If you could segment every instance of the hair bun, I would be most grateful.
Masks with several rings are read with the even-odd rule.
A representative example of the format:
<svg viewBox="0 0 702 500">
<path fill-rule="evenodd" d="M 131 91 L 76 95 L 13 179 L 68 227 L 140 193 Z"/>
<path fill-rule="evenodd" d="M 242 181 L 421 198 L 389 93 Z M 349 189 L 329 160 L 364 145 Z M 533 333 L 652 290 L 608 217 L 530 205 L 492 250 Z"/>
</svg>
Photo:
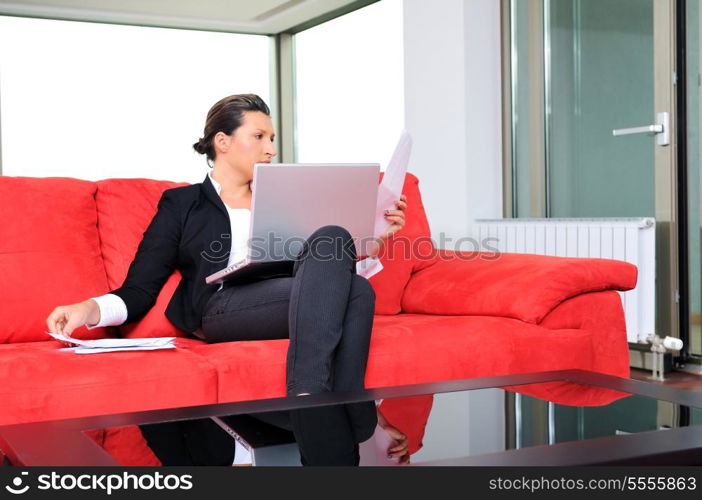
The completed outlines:
<svg viewBox="0 0 702 500">
<path fill-rule="evenodd" d="M 197 153 L 202 154 L 206 154 L 206 146 L 205 146 L 203 138 L 200 138 L 197 142 L 193 144 L 193 148 Z"/>
</svg>

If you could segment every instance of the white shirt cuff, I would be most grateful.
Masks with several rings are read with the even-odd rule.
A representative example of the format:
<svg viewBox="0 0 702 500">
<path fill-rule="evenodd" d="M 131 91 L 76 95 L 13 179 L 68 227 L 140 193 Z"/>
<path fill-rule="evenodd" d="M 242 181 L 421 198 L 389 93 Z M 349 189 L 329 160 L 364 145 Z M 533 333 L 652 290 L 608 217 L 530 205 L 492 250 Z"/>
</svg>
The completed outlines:
<svg viewBox="0 0 702 500">
<path fill-rule="evenodd" d="M 100 319 L 98 323 L 94 325 L 85 325 L 89 329 L 108 326 L 115 326 L 123 324 L 127 320 L 128 313 L 126 305 L 122 299 L 116 295 L 108 293 L 102 296 L 92 298 L 98 305 L 100 312 Z"/>
<path fill-rule="evenodd" d="M 356 263 L 356 273 L 364 278 L 368 279 L 382 270 L 383 266 L 380 260 L 376 257 L 368 257 L 368 258 L 361 260 Z"/>
</svg>

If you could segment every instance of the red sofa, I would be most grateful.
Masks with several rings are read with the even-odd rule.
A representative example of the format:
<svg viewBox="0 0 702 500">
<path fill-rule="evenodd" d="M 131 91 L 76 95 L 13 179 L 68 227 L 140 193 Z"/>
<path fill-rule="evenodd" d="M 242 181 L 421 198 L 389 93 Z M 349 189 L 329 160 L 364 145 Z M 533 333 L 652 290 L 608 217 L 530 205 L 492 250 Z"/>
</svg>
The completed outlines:
<svg viewBox="0 0 702 500">
<path fill-rule="evenodd" d="M 96 182 L 65 178 L 0 177 L 0 401 L 0 425 L 43 420 L 284 396 L 287 340 L 207 344 L 173 327 L 165 318 L 164 309 L 179 279 L 177 273 L 170 278 L 153 308 L 139 323 L 115 328 L 75 331 L 80 338 L 179 336 L 176 350 L 88 355 L 58 351 L 59 343 L 46 335 L 45 318 L 54 307 L 108 292 L 121 285 L 143 232 L 154 214 L 161 192 L 178 184 L 144 179 L 113 179 Z M 370 280 L 376 292 L 376 314 L 365 386 L 372 387 L 562 369 L 582 369 L 629 377 L 628 354 L 623 312 L 618 291 L 635 287 L 636 267 L 620 261 L 509 254 L 501 255 L 443 251 L 434 249 L 416 178 L 408 173 L 404 188 L 409 204 L 406 227 L 387 243 L 381 256 L 385 269 Z M 94 432 L 93 437 L 125 465 L 159 464 L 146 445 L 137 426 Z M 389 421 L 409 434 L 411 451 L 418 450 L 431 402 L 430 396 L 383 402 L 381 409 Z M 598 405 L 612 400 L 612 393 L 568 383 L 552 383 L 518 390 L 562 404 Z"/>
</svg>

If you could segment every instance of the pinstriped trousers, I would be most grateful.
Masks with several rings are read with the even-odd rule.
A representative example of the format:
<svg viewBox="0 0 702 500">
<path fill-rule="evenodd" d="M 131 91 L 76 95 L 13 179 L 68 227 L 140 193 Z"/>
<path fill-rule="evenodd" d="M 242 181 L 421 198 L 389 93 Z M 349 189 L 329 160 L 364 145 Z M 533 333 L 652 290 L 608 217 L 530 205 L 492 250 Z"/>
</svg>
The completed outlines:
<svg viewBox="0 0 702 500">
<path fill-rule="evenodd" d="M 368 281 L 355 273 L 355 253 L 352 239 L 348 231 L 338 226 L 323 226 L 308 238 L 294 263 L 291 276 L 266 279 L 226 286 L 211 298 L 205 308 L 202 321 L 202 332 L 207 343 L 290 338 L 287 360 L 287 395 L 363 389 L 373 318 L 375 294 Z M 300 448 L 303 465 L 358 465 L 358 444 L 371 436 L 377 422 L 373 401 L 288 411 L 290 424 Z"/>
</svg>

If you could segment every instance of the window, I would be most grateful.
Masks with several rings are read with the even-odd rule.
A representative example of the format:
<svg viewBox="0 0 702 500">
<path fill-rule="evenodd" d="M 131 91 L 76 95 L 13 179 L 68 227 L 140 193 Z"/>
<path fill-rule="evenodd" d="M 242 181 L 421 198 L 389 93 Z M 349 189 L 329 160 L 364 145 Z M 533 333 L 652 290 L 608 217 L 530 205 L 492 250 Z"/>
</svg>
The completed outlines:
<svg viewBox="0 0 702 500">
<path fill-rule="evenodd" d="M 7 17 L 0 17 L 0 130 L 2 137 L 2 174 L 16 176 L 64 176 L 95 180 L 110 177 L 143 177 L 200 183 L 208 169 L 204 158 L 192 151 L 192 145 L 202 134 L 207 111 L 218 99 L 231 94 L 253 92 L 270 102 L 269 38 L 264 36 Z"/>
<path fill-rule="evenodd" d="M 378 162 L 385 168 L 404 126 L 404 104 L 403 25 L 401 0 L 383 0 L 300 33 L 295 38 L 296 70 L 296 160 L 302 162 Z"/>
</svg>

